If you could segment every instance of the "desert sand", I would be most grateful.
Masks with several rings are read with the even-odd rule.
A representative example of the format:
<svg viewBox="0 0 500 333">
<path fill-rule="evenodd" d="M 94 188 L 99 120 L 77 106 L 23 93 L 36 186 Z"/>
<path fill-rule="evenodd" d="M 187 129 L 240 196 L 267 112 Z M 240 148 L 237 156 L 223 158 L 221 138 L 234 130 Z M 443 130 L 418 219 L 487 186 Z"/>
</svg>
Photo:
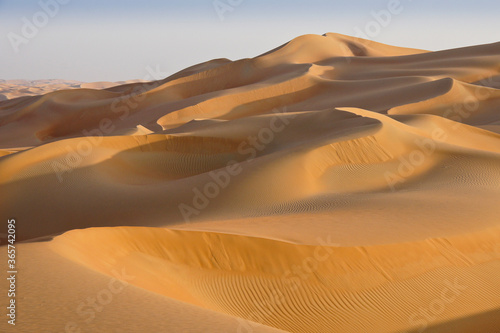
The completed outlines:
<svg viewBox="0 0 500 333">
<path fill-rule="evenodd" d="M 0 83 L 6 100 L 0 102 L 0 213 L 6 218 L 16 218 L 19 280 L 17 332 L 394 332 L 500 332 L 500 43 L 433 52 L 397 47 L 333 33 L 301 36 L 260 56 L 236 61 L 216 59 L 187 68 L 163 80 L 116 85 L 105 83 L 83 84 L 47 92 L 47 83 L 22 90 L 14 83 Z M 0 330 L 9 329 L 3 319 Z M 0 293 L 7 293 L 3 282 Z"/>
<path fill-rule="evenodd" d="M 55 91 L 75 89 L 79 88 L 100 89 L 108 88 L 123 84 L 145 82 L 145 80 L 133 80 L 114 82 L 109 82 L 105 81 L 88 83 L 71 80 L 50 79 L 44 80 L 0 80 L 0 101 L 26 96 L 33 96 L 45 94 Z"/>
</svg>

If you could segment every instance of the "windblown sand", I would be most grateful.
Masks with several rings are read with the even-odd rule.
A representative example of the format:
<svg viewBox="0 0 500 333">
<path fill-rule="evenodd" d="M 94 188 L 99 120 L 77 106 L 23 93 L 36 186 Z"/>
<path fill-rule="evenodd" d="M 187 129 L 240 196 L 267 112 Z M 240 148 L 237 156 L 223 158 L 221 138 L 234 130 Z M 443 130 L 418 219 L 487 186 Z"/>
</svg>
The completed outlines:
<svg viewBox="0 0 500 333">
<path fill-rule="evenodd" d="M 9 97 L 0 103 L 0 215 L 16 219 L 19 257 L 18 332 L 500 332 L 500 43 L 435 52 L 395 47 L 332 33 L 301 36 L 259 57 L 234 61 L 218 59 L 190 67 L 161 81 L 130 83 L 113 87 L 101 82 L 35 96 Z M 37 86 L 27 89 L 27 95 L 45 91 Z M 7 284 L 1 283 L 0 293 L 5 295 Z M 89 305 L 89 298 L 97 302 L 96 308 Z"/>
</svg>

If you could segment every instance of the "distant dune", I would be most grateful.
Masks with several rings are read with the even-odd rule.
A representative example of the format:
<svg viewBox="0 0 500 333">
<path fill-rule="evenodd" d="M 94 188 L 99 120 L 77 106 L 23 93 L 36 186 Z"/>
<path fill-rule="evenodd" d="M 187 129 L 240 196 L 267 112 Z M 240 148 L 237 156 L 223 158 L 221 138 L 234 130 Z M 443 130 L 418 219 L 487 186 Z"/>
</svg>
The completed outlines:
<svg viewBox="0 0 500 333">
<path fill-rule="evenodd" d="M 70 80 L 48 79 L 50 80 L 0 80 L 0 101 L 25 96 L 33 96 L 46 94 L 53 91 L 74 89 L 78 88 L 101 89 L 108 88 L 122 84 L 131 83 L 144 82 L 144 80 L 135 80 L 115 82 L 98 82 L 86 83 Z"/>
<path fill-rule="evenodd" d="M 67 325 L 78 327 L 84 332 L 315 332 L 500 332 L 500 43 L 433 52 L 391 46 L 334 33 L 301 36 L 256 58 L 237 60 L 217 59 L 187 68 L 161 81 L 110 83 L 0 81 L 0 209 L 2 216 L 16 218 L 19 247 L 22 276 L 19 305 L 26 314 L 19 322 L 19 332 L 34 332 L 42 322 L 47 332 L 63 331 Z M 127 286 L 97 313 L 77 310 L 81 301 L 120 280 Z"/>
</svg>

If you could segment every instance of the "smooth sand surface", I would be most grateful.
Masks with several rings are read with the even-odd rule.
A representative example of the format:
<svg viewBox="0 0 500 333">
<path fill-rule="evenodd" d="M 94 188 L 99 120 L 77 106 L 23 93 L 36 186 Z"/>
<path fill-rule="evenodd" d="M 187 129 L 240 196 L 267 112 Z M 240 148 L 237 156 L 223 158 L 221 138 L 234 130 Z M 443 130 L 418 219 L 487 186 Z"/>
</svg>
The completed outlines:
<svg viewBox="0 0 500 333">
<path fill-rule="evenodd" d="M 31 332 L 43 324 L 47 332 L 62 331 L 69 317 L 85 332 L 141 332 L 138 322 L 144 322 L 145 331 L 190 332 L 485 332 L 500 333 L 500 43 L 435 52 L 395 47 L 338 34 L 304 35 L 258 57 L 236 61 L 217 59 L 188 68 L 165 79 L 152 82 L 132 82 L 114 86 L 104 81 L 76 88 L 0 101 L 0 213 L 17 219 L 17 238 L 29 243 L 20 245 L 23 280 L 19 332 Z M 82 299 L 93 297 L 122 269 L 134 278 L 89 324 L 86 315 L 74 310 Z"/>
</svg>

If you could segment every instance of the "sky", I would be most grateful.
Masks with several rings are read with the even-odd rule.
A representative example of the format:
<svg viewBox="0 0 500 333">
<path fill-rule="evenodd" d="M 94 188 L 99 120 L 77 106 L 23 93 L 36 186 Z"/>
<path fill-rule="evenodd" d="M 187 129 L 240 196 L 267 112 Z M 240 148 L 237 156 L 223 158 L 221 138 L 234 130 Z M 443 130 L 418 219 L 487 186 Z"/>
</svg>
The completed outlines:
<svg viewBox="0 0 500 333">
<path fill-rule="evenodd" d="M 500 41 L 500 1 L 491 0 L 290 0 L 44 0 L 0 0 L 0 79 L 64 79 L 88 82 L 99 81 L 118 81 L 134 79 L 160 79 L 192 65 L 217 58 L 239 59 L 257 56 L 300 35 L 333 32 L 365 38 L 393 45 L 432 50 L 439 50 Z"/>
</svg>

